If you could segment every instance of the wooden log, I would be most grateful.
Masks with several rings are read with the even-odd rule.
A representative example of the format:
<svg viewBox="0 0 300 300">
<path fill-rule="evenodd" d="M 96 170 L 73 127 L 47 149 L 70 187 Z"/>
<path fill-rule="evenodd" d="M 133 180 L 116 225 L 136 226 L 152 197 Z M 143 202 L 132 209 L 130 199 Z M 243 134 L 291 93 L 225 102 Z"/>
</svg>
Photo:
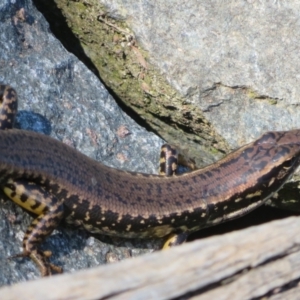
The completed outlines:
<svg viewBox="0 0 300 300">
<path fill-rule="evenodd" d="M 285 299 L 295 299 L 295 295 L 299 295 L 299 285 L 289 290 L 285 288 L 300 279 L 300 217 L 291 217 L 285 219 L 215 237 L 200 240 L 167 250 L 154 253 L 116 263 L 74 273 L 59 275 L 30 282 L 21 283 L 0 289 L 0 299 L 13 300 L 22 298 L 43 300 L 62 299 L 156 299 L 231 299 L 248 299 L 265 297 L 272 299 L 283 299 L 279 296 L 285 294 Z"/>
</svg>

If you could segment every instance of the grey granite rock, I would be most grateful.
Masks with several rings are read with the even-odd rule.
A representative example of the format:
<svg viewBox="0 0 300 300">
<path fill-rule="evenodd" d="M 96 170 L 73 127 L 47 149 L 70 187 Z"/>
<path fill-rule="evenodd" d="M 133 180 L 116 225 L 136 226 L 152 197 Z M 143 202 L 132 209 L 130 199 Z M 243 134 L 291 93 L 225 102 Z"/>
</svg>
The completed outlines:
<svg viewBox="0 0 300 300">
<path fill-rule="evenodd" d="M 186 99 L 186 101 L 201 109 L 220 135 L 224 137 L 231 147 L 236 147 L 252 140 L 266 130 L 280 130 L 300 127 L 299 96 L 300 92 L 299 77 L 300 62 L 299 58 L 300 34 L 299 1 L 228 1 L 169 1 L 159 0 L 154 2 L 148 1 L 98 0 L 106 8 L 109 15 L 115 18 L 125 20 L 134 33 L 137 39 L 149 53 L 150 61 L 158 66 L 166 77 Z"/>
<path fill-rule="evenodd" d="M 144 1 L 98 0 L 100 4 L 105 6 L 106 14 L 114 19 L 123 21 L 132 31 L 136 39 L 148 54 L 150 62 L 158 67 L 161 72 L 183 97 L 182 103 L 175 101 L 173 110 L 183 111 L 188 103 L 188 116 L 199 109 L 217 133 L 226 140 L 230 148 L 235 148 L 253 140 L 268 130 L 285 130 L 300 128 L 299 76 L 300 62 L 299 58 L 300 32 L 299 1 L 235 1 L 231 0 L 221 1 L 169 1 L 159 0 L 154 2 Z M 299 211 L 299 175 L 296 175 L 292 186 L 284 189 L 277 200 L 272 200 L 275 206 Z M 189 124 L 190 134 L 198 124 L 193 119 Z M 174 122 L 180 128 L 180 122 Z M 200 145 L 202 141 L 195 141 Z M 203 131 L 206 130 L 203 122 Z"/>
<path fill-rule="evenodd" d="M 163 141 L 140 127 L 121 110 L 99 80 L 75 57 L 66 51 L 50 32 L 46 21 L 30 1 L 12 1 L 1 0 L 0 5 L 0 82 L 11 85 L 17 90 L 19 97 L 19 110 L 16 126 L 23 129 L 38 131 L 52 136 L 74 147 L 87 155 L 108 165 L 123 169 L 152 173 L 157 172 L 159 148 Z M 53 253 L 52 262 L 64 267 L 66 272 L 128 257 L 152 250 L 156 245 L 148 241 L 144 243 L 131 241 L 112 240 L 108 238 L 96 239 L 83 231 L 71 229 L 61 226 L 44 244 L 45 249 L 50 249 Z M 10 256 L 21 252 L 22 238 L 32 218 L 4 197 L 0 198 L 0 286 L 41 276 L 38 269 L 29 259 L 6 259 Z"/>
<path fill-rule="evenodd" d="M 233 148 L 253 139 L 265 130 L 299 128 L 298 89 L 298 19 L 296 14 L 298 2 L 221 1 L 217 4 L 210 1 L 125 1 L 98 1 L 106 6 L 109 15 L 127 21 L 139 42 L 148 51 L 150 61 L 159 67 L 163 75 L 182 94 L 186 118 L 179 128 L 185 127 L 195 110 L 203 110 L 204 115 Z M 117 106 L 97 78 L 59 44 L 49 31 L 48 25 L 28 0 L 17 1 L 0 0 L 0 82 L 9 83 L 17 89 L 20 99 L 20 110 L 17 124 L 20 128 L 39 131 L 53 136 L 94 158 L 116 167 L 155 173 L 158 149 L 162 141 L 136 126 Z M 50 249 L 55 253 L 51 261 L 64 267 L 66 271 L 87 267 L 129 256 L 139 255 L 141 248 L 156 248 L 152 242 L 117 241 L 106 238 L 95 238 L 82 231 L 60 227 L 44 244 L 45 249 Z M 20 252 L 21 240 L 26 228 L 32 219 L 19 208 L 3 198 L 0 202 L 0 269 L 0 285 L 38 277 L 39 273 L 32 261 L 15 259 L 8 261 L 7 256 Z M 164 103 L 169 110 L 165 115 L 168 121 L 170 111 L 183 111 L 183 106 L 177 107 Z M 152 92 L 143 81 L 142 86 L 147 99 Z M 210 123 L 201 118 L 194 119 L 205 128 Z M 70 10 L 72 2 L 81 6 L 82 1 L 70 1 Z M 87 23 L 87 15 L 79 14 Z M 212 154 L 206 161 L 212 161 Z M 173 101 L 172 95 L 166 95 Z M 195 144 L 202 142 L 202 137 Z"/>
</svg>

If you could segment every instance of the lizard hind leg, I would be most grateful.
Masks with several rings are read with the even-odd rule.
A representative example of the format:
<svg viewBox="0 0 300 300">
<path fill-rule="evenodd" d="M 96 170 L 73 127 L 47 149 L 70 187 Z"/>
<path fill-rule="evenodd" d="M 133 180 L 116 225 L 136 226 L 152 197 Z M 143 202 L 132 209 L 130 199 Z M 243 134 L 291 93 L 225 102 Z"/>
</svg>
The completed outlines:
<svg viewBox="0 0 300 300">
<path fill-rule="evenodd" d="M 181 232 L 183 233 L 176 234 L 174 233 L 170 234 L 164 244 L 162 249 L 164 250 L 172 247 L 178 245 L 183 244 L 186 240 L 189 234 L 188 232 Z"/>
<path fill-rule="evenodd" d="M 64 211 L 63 204 L 63 200 L 59 200 L 52 194 L 42 187 L 33 182 L 28 182 L 24 180 L 9 180 L 2 188 L 5 194 L 14 202 L 25 209 L 37 215 L 28 228 L 23 239 L 23 253 L 13 256 L 14 257 L 20 257 L 29 256 L 37 265 L 41 272 L 42 276 L 47 276 L 52 274 L 52 271 L 60 273 L 62 269 L 48 262 L 48 258 L 52 255 L 50 251 L 45 251 L 43 252 L 38 249 L 39 244 L 49 235 L 50 235 L 59 224 L 63 217 Z"/>
</svg>

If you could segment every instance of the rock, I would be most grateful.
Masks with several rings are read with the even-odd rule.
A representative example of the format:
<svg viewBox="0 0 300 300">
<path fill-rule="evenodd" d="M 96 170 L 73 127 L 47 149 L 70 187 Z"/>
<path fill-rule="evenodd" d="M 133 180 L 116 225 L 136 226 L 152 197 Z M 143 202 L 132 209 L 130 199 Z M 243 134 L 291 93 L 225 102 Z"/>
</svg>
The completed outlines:
<svg viewBox="0 0 300 300">
<path fill-rule="evenodd" d="M 28 0 L 25 6 L 22 1 L 16 1 L 13 6 L 10 1 L 2 1 L 0 8 L 1 31 L 0 48 L 0 82 L 11 85 L 17 90 L 19 97 L 19 109 L 16 126 L 22 129 L 32 130 L 48 134 L 75 148 L 89 156 L 108 165 L 123 169 L 141 171 L 151 173 L 157 172 L 160 146 L 163 142 L 160 138 L 140 127 L 120 109 L 103 85 L 75 56 L 67 52 L 61 44 L 53 37 L 44 18 Z M 63 227 L 57 231 L 46 241 L 44 249 L 50 249 L 53 253 L 52 262 L 64 267 L 67 272 L 76 269 L 85 268 L 107 262 L 107 257 L 114 256 L 115 260 L 151 251 L 156 247 L 151 241 L 137 242 L 134 247 L 133 242 L 117 240 L 112 243 L 111 239 L 107 238 L 102 241 L 89 236 L 86 232 Z M 10 256 L 21 252 L 22 238 L 27 227 L 33 218 L 3 196 L 0 201 L 0 285 L 9 284 L 20 281 L 40 277 L 39 269 L 28 259 L 6 259 Z"/>
<path fill-rule="evenodd" d="M 296 93 L 298 86 L 294 84 L 298 61 L 291 44 L 287 43 L 288 52 L 282 50 L 278 39 L 293 39 L 284 24 L 289 24 L 289 28 L 297 28 L 297 22 L 293 23 L 293 12 L 287 13 L 289 4 L 284 4 L 276 10 L 276 4 L 228 3 L 216 7 L 208 1 L 200 4 L 192 1 L 188 3 L 174 2 L 172 8 L 165 2 L 158 2 L 153 7 L 147 2 L 134 6 L 130 2 L 105 1 L 107 13 L 96 6 L 99 1 L 68 1 L 68 10 L 59 10 L 61 18 L 63 12 L 78 41 L 72 49 L 86 54 L 83 60 L 97 74 L 107 78 L 106 84 L 113 88 L 127 86 L 122 90 L 113 92 L 134 102 L 126 104 L 137 111 L 156 130 L 162 132 L 162 136 L 191 148 L 188 155 L 197 160 L 198 165 L 206 164 L 219 157 L 228 150 L 253 139 L 265 130 L 298 128 Z M 25 2 L 16 0 L 13 6 L 10 1 L 3 1 L 0 5 L 1 36 L 0 45 L 0 81 L 11 84 L 19 92 L 20 106 L 17 126 L 51 135 L 92 157 L 114 167 L 153 173 L 156 169 L 157 155 L 162 140 L 140 128 L 125 114 L 117 106 L 107 91 L 95 76 L 74 56 L 66 51 L 49 31 L 48 25 L 29 0 Z M 158 244 L 152 241 L 127 241 L 91 236 L 83 231 L 66 228 L 62 226 L 42 245 L 53 252 L 52 262 L 64 267 L 66 272 L 82 269 L 136 255 L 159 248 Z M 7 257 L 20 252 L 22 237 L 32 218 L 4 198 L 0 200 L 0 286 L 39 277 L 39 271 L 29 259 L 14 259 L 7 261 Z M 278 57 L 284 58 L 285 52 L 290 54 L 290 73 L 286 70 Z M 267 34 L 268 25 L 278 26 L 280 34 Z M 276 21 L 267 23 L 260 15 L 261 10 L 270 20 L 272 13 Z M 97 26 L 107 40 L 95 37 Z M 108 53 L 97 66 L 98 53 Z M 277 60 L 272 61 L 272 55 L 278 47 Z M 84 22 L 74 25 L 78 15 Z M 115 69 L 111 69 L 111 64 L 115 61 L 119 62 Z M 217 242 L 222 247 L 227 242 L 221 239 Z M 127 33 L 126 29 L 125 20 L 132 29 Z M 268 44 L 258 42 L 268 37 Z M 132 41 L 130 32 L 135 32 Z M 59 2 L 61 9 L 64 1 Z"/>
<path fill-rule="evenodd" d="M 151 62 L 158 66 L 171 84 L 177 89 L 187 102 L 200 109 L 205 117 L 222 137 L 234 148 L 252 140 L 265 131 L 299 128 L 300 122 L 298 106 L 300 89 L 298 72 L 300 64 L 298 57 L 299 51 L 300 26 L 298 12 L 300 4 L 296 1 L 275 1 L 266 3 L 254 1 L 224 1 L 220 4 L 209 1 L 192 1 L 184 2 L 177 0 L 169 2 L 158 0 L 154 6 L 151 2 L 141 1 L 137 5 L 136 1 L 100 0 L 108 15 L 114 18 L 123 20 L 130 27 L 136 38 L 149 55 Z"/>
<path fill-rule="evenodd" d="M 298 52 L 299 30 L 298 13 L 299 3 L 295 1 L 262 3 L 254 1 L 227 1 L 217 4 L 210 1 L 194 1 L 184 2 L 177 0 L 169 2 L 162 0 L 155 1 L 155 5 L 148 1 L 120 1 L 116 0 L 78 1 L 55 0 L 51 2 L 51 9 L 44 8 L 45 15 L 54 20 L 52 28 L 68 48 L 70 29 L 80 45 L 102 78 L 126 104 L 136 111 L 165 139 L 188 149 L 188 155 L 196 160 L 198 166 L 202 166 L 218 158 L 225 152 L 251 141 L 267 130 L 286 130 L 299 127 L 300 123 L 297 94 L 299 94 L 298 73 L 299 65 Z M 73 43 L 69 51 L 75 51 L 77 55 L 84 58 Z M 42 11 L 44 2 L 36 0 L 37 5 Z M 62 29 L 67 22 L 69 31 L 64 33 Z M 67 21 L 57 22 L 60 18 Z"/>
<path fill-rule="evenodd" d="M 159 69 L 150 63 L 150 55 L 140 47 L 140 37 L 136 37 L 124 21 L 127 19 L 117 20 L 112 18 L 97 1 L 86 2 L 82 1 L 69 2 L 64 0 L 44 2 L 34 1 L 38 7 L 45 15 L 51 24 L 51 28 L 69 51 L 74 53 L 92 69 L 118 97 L 125 105 L 131 109 L 156 132 L 170 143 L 174 144 L 183 151 L 185 155 L 196 161 L 199 167 L 213 162 L 217 158 L 219 158 L 230 149 L 224 139 L 216 133 L 214 129 L 204 117 L 200 109 L 192 106 L 190 102 L 167 82 L 168 74 L 161 74 Z"/>
<path fill-rule="evenodd" d="M 48 18 L 52 25 L 52 29 L 68 49 L 72 51 L 99 73 L 104 82 L 130 107 L 146 121 L 148 125 L 170 143 L 174 144 L 183 151 L 184 155 L 195 161 L 198 167 L 211 163 L 232 149 L 251 141 L 264 132 L 270 130 L 287 130 L 300 127 L 300 112 L 297 98 L 299 86 L 297 82 L 299 65 L 298 55 L 299 25 L 297 12 L 299 4 L 295 1 L 284 3 L 276 1 L 271 3 L 241 2 L 228 1 L 217 5 L 210 1 L 168 2 L 157 0 L 155 4 L 145 1 L 140 2 L 132 1 L 105 0 L 85 2 L 79 1 L 54 0 L 46 3 L 36 0 L 35 2 Z M 282 190 L 278 199 L 273 199 L 271 204 L 287 209 L 298 210 L 299 188 L 299 176 L 295 176 L 292 188 Z M 77 42 L 68 43 L 70 32 Z"/>
</svg>

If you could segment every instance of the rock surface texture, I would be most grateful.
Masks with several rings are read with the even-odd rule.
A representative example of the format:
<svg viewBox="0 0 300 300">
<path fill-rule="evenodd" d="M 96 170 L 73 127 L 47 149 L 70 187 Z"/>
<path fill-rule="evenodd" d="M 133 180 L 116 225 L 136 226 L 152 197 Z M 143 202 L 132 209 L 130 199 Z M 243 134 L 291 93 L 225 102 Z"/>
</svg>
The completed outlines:
<svg viewBox="0 0 300 300">
<path fill-rule="evenodd" d="M 226 1 L 216 4 L 209 1 L 189 1 L 188 3 L 179 1 L 157 1 L 153 4 L 146 1 L 133 2 L 129 1 L 82 1 L 71 2 L 63 0 L 54 0 L 50 10 L 45 8 L 39 0 L 34 1 L 43 10 L 53 29 L 68 49 L 86 61 L 83 53 L 89 55 L 89 60 L 107 86 L 155 130 L 164 138 L 178 147 L 200 167 L 211 163 L 222 156 L 231 149 L 238 147 L 256 138 L 267 130 L 287 130 L 299 127 L 298 90 L 298 49 L 299 21 L 296 12 L 299 4 L 296 0 L 286 3 L 281 1 L 264 3 L 253 1 Z M 277 204 L 286 207 L 285 203 L 299 196 L 298 183 L 294 183 L 283 195 L 285 200 Z M 56 22 L 61 16 L 69 29 L 64 35 Z M 79 43 L 68 43 L 66 36 L 70 36 L 70 29 Z M 59 13 L 49 13 L 53 7 L 58 8 Z"/>
<path fill-rule="evenodd" d="M 131 1 L 111 0 L 46 1 L 51 8 L 45 15 L 52 20 L 51 28 L 64 32 L 66 28 L 59 23 L 58 12 L 77 42 L 71 48 L 66 37 L 63 44 L 89 66 L 90 70 L 76 57 L 68 52 L 52 34 L 46 21 L 30 0 L 0 0 L 0 82 L 12 85 L 19 93 L 19 110 L 16 127 L 37 131 L 53 136 L 93 158 L 113 167 L 152 173 L 157 170 L 159 148 L 163 140 L 141 128 L 120 109 L 96 75 L 153 129 L 166 139 L 180 145 L 199 166 L 212 162 L 229 150 L 251 141 L 267 130 L 286 130 L 300 127 L 299 90 L 299 61 L 300 22 L 298 1 L 223 1 L 216 3 L 209 1 Z M 262 241 L 241 256 L 232 254 L 230 262 L 232 271 L 230 275 L 219 270 L 229 268 L 218 264 L 222 259 L 222 251 L 227 236 L 212 241 L 216 252 L 218 271 L 209 268 L 209 259 L 196 265 L 185 279 L 194 285 L 174 294 L 179 299 L 187 299 L 190 291 L 197 300 L 197 290 L 204 298 L 213 295 L 217 298 L 234 294 L 242 280 L 248 288 L 244 295 L 237 294 L 236 299 L 267 297 L 275 299 L 277 291 L 284 291 L 297 285 L 299 253 L 299 240 L 292 234 L 283 240 L 267 243 L 271 233 L 276 233 L 277 228 L 293 228 L 298 220 L 290 219 L 285 223 L 276 223 L 247 232 L 228 236 L 232 243 L 227 248 L 230 253 L 235 242 L 248 235 Z M 114 261 L 158 249 L 161 242 L 148 241 L 142 242 L 91 236 L 83 231 L 62 226 L 42 245 L 53 252 L 52 262 L 61 266 L 68 272 Z M 28 259 L 6 260 L 10 256 L 20 252 L 23 234 L 33 218 L 2 196 L 0 203 L 0 286 L 40 277 L 37 267 Z M 165 279 L 162 271 L 162 278 L 152 286 L 143 285 L 137 295 L 149 296 L 152 290 L 154 299 L 167 299 L 166 292 L 174 285 L 182 286 L 180 277 L 164 286 Z M 199 246 L 191 246 L 171 252 L 172 263 L 166 273 L 175 274 L 179 270 L 178 259 L 195 253 L 199 254 Z M 110 295 L 123 298 L 122 290 L 132 297 L 135 291 L 126 290 L 129 281 L 134 286 L 134 278 L 123 278 L 117 294 L 109 287 L 107 294 L 96 294 L 109 300 Z M 298 176 L 281 194 L 281 199 L 299 200 Z M 273 260 L 281 266 L 284 280 L 276 281 L 281 275 L 268 282 L 262 280 L 266 265 L 274 275 Z M 131 261 L 119 266 L 112 266 L 112 275 L 130 268 Z M 155 254 L 156 264 L 167 263 L 168 254 Z M 208 280 L 202 285 L 198 285 L 199 273 Z M 34 0 L 35 4 L 42 12 L 44 1 Z M 143 258 L 139 258 L 136 270 L 143 266 Z M 250 277 L 240 276 L 254 267 Z M 276 249 L 268 256 L 263 249 Z M 240 258 L 246 262 L 240 269 Z M 214 292 L 215 285 L 222 290 Z M 300 210 L 296 202 L 293 209 Z M 276 243 L 284 248 L 277 250 Z M 253 277 L 256 281 L 249 287 Z M 80 280 L 86 276 L 78 274 Z M 226 284 L 232 282 L 228 290 Z"/>
<path fill-rule="evenodd" d="M 219 2 L 203 1 L 155 1 L 155 5 L 148 1 L 116 1 L 99 0 L 115 18 L 125 18 L 137 38 L 146 50 L 150 52 L 151 61 L 155 63 L 186 100 L 202 110 L 205 116 L 232 147 L 236 147 L 255 138 L 264 131 L 296 128 L 300 127 L 299 109 L 300 79 L 298 70 L 300 66 L 299 55 L 300 25 L 298 12 L 300 8 L 299 1 L 223 1 Z"/>
<path fill-rule="evenodd" d="M 152 173 L 157 172 L 159 156 L 159 149 L 163 141 L 140 127 L 120 110 L 113 99 L 97 78 L 75 57 L 66 51 L 50 32 L 46 21 L 30 1 L 16 1 L 13 6 L 10 1 L 2 1 L 0 7 L 0 25 L 1 29 L 0 50 L 0 82 L 11 85 L 17 90 L 19 97 L 19 110 L 16 126 L 22 129 L 38 131 L 52 136 L 74 147 L 85 154 L 106 164 L 114 167 Z M 102 263 L 109 260 L 113 261 L 146 251 L 142 249 L 147 247 L 147 242 L 138 249 L 131 251 L 127 250 L 127 241 L 115 251 L 111 251 L 111 243 L 105 243 L 87 236 L 85 232 L 71 229 L 55 232 L 44 245 L 54 253 L 53 260 L 55 264 L 63 264 L 66 271 L 76 269 L 84 268 Z M 41 276 L 34 264 L 28 259 L 16 259 L 8 260 L 7 257 L 21 252 L 22 238 L 32 218 L 11 202 L 2 197 L 0 203 L 0 285 L 8 284 Z"/>
</svg>

